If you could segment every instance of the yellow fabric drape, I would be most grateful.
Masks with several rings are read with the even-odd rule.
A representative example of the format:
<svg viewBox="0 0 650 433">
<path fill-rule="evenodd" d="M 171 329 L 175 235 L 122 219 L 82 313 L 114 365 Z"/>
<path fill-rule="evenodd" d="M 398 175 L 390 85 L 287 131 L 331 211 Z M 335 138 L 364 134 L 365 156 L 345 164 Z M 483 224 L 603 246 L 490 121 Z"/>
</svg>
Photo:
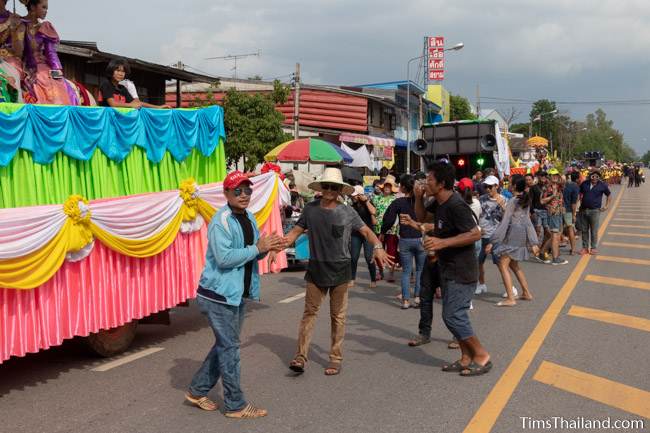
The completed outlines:
<svg viewBox="0 0 650 433">
<path fill-rule="evenodd" d="M 119 253 L 130 257 L 141 258 L 151 257 L 161 253 L 175 241 L 183 222 L 192 221 L 199 213 L 208 223 L 217 211 L 208 202 L 192 194 L 196 186 L 191 178 L 181 184 L 181 197 L 185 200 L 179 212 L 170 223 L 159 232 L 150 238 L 136 240 L 122 238 L 111 234 L 92 222 L 90 211 L 82 212 L 78 203 L 88 204 L 87 200 L 77 195 L 70 196 L 63 206 L 68 218 L 60 232 L 41 249 L 25 256 L 0 261 L 0 287 L 25 290 L 36 288 L 49 280 L 64 263 L 67 253 L 79 251 L 96 239 L 109 248 Z M 273 191 L 262 209 L 254 215 L 259 228 L 263 226 L 272 214 L 278 193 L 278 179 L 276 178 Z"/>
</svg>

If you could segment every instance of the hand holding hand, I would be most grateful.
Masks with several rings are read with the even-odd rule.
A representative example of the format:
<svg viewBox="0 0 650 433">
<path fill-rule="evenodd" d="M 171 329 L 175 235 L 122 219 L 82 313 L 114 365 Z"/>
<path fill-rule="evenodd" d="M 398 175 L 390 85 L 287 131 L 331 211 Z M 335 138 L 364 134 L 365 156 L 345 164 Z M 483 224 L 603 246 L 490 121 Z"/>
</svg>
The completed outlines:
<svg viewBox="0 0 650 433">
<path fill-rule="evenodd" d="M 272 250 L 281 250 L 284 244 L 283 240 L 279 236 L 275 234 L 269 235 L 262 235 L 259 239 L 257 243 L 257 247 L 260 253 L 263 254 L 268 252 Z"/>
</svg>

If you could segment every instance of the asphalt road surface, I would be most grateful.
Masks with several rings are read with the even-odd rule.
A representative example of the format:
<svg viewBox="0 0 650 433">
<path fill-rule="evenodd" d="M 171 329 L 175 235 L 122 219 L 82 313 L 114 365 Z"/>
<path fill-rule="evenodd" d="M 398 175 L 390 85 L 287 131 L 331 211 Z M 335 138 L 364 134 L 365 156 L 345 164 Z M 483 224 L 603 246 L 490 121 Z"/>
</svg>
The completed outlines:
<svg viewBox="0 0 650 433">
<path fill-rule="evenodd" d="M 323 374 L 329 347 L 328 305 L 324 305 L 317 323 L 307 373 L 297 377 L 286 368 L 295 351 L 298 324 L 303 310 L 303 273 L 295 272 L 263 277 L 263 303 L 249 305 L 242 341 L 242 383 L 248 400 L 269 410 L 269 417 L 251 421 L 229 420 L 219 412 L 205 412 L 184 403 L 183 393 L 213 342 L 213 334 L 195 305 L 172 310 L 172 326 L 142 325 L 130 352 L 107 361 L 90 355 L 81 341 L 75 339 L 62 346 L 0 364 L 0 432 L 112 432 L 164 433 L 169 432 L 375 432 L 428 432 L 503 433 L 533 431 L 602 431 L 585 423 L 609 418 L 611 423 L 624 422 L 622 431 L 650 431 L 650 188 L 647 184 L 638 189 L 615 188 L 614 206 L 602 217 L 603 231 L 599 256 L 569 257 L 570 265 L 556 266 L 528 263 L 523 265 L 535 299 L 512 308 L 495 308 L 503 289 L 495 267 L 488 264 L 489 293 L 476 297 L 471 315 L 476 332 L 493 357 L 494 369 L 485 376 L 466 378 L 439 370 L 443 363 L 455 360 L 459 354 L 446 348 L 450 337 L 440 319 L 440 304 L 435 304 L 433 342 L 419 348 L 407 348 L 406 341 L 417 331 L 418 309 L 400 310 L 395 300 L 397 285 L 381 282 L 377 289 L 369 289 L 365 271 L 350 295 L 343 369 L 339 376 L 327 377 Z M 222 406 L 220 385 L 210 395 Z M 625 424 L 643 420 L 644 426 Z"/>
</svg>

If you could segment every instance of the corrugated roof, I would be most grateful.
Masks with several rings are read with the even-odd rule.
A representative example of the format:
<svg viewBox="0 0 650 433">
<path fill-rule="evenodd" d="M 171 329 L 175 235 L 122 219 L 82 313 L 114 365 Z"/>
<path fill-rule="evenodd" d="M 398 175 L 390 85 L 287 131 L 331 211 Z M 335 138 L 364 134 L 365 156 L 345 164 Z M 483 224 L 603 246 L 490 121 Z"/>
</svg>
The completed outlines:
<svg viewBox="0 0 650 433">
<path fill-rule="evenodd" d="M 73 41 L 63 40 L 58 46 L 57 51 L 61 53 L 92 59 L 108 61 L 119 58 L 126 59 L 131 65 L 140 69 L 160 74 L 167 79 L 172 79 L 189 82 L 201 82 L 210 83 L 218 80 L 218 77 L 194 73 L 168 66 L 158 64 L 135 58 L 131 58 L 121 55 L 100 51 L 96 42 L 84 41 Z"/>
</svg>

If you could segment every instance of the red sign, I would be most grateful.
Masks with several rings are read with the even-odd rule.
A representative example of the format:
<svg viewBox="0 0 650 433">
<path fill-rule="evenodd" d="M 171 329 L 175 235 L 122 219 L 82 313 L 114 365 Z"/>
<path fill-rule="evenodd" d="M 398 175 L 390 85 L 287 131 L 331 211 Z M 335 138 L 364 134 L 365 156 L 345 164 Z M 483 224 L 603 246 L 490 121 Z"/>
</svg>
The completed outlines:
<svg viewBox="0 0 650 433">
<path fill-rule="evenodd" d="M 444 37 L 429 37 L 428 40 L 428 47 L 431 48 L 444 48 Z"/>
<path fill-rule="evenodd" d="M 428 59 L 427 66 L 427 75 L 429 81 L 442 81 L 444 78 L 444 37 L 428 37 L 426 40 Z"/>
</svg>

